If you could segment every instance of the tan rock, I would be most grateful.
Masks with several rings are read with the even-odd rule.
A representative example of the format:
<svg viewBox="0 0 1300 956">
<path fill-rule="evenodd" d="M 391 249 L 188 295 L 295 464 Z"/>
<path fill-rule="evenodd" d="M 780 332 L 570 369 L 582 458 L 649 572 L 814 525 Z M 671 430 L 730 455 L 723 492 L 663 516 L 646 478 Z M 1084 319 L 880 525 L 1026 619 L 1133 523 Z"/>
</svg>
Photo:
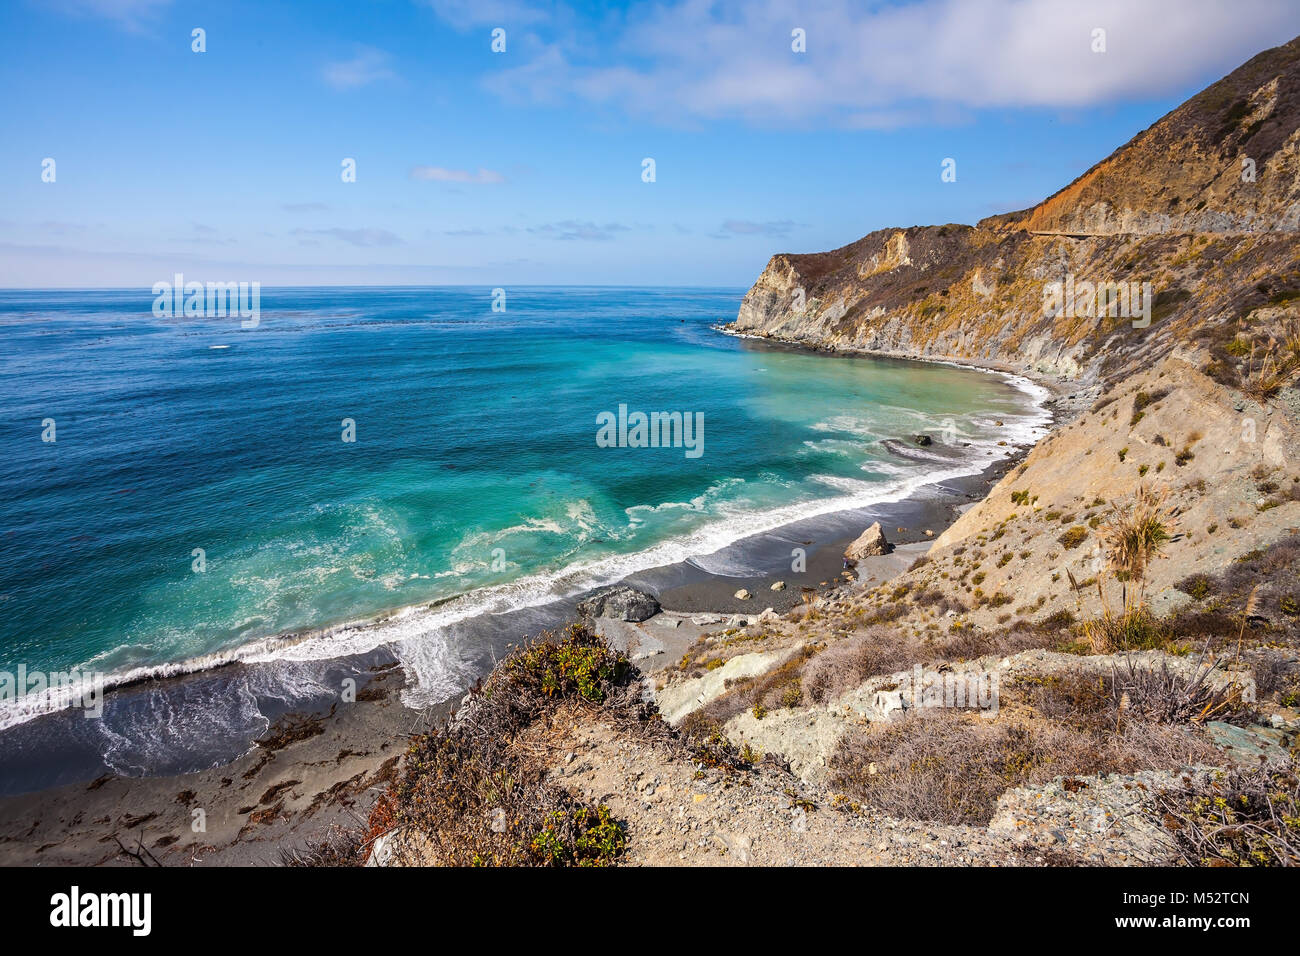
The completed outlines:
<svg viewBox="0 0 1300 956">
<path fill-rule="evenodd" d="M 882 555 L 888 553 L 891 546 L 885 537 L 879 522 L 875 522 L 862 533 L 845 551 L 845 557 L 855 561 L 868 557 Z"/>
</svg>

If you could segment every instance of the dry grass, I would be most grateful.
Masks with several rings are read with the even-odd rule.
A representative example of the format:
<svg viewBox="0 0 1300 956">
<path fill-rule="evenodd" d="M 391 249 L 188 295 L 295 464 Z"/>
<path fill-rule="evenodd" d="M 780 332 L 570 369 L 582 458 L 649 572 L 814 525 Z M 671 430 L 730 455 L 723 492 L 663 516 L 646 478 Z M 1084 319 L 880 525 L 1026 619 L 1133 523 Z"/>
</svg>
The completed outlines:
<svg viewBox="0 0 1300 956">
<path fill-rule="evenodd" d="M 1283 322 L 1266 341 L 1252 341 L 1241 375 L 1241 389 L 1249 396 L 1261 401 L 1272 398 L 1300 372 L 1300 326 L 1295 318 Z"/>
<path fill-rule="evenodd" d="M 1165 504 L 1167 490 L 1158 491 L 1140 486 L 1130 502 L 1112 505 L 1109 515 L 1098 531 L 1099 540 L 1106 551 L 1109 564 L 1116 574 L 1126 581 L 1143 582 L 1149 565 L 1159 554 L 1171 536 L 1172 516 Z"/>
<path fill-rule="evenodd" d="M 798 706 L 805 702 L 802 684 L 804 665 L 815 653 L 815 648 L 808 646 L 799 650 L 791 658 L 762 674 L 729 682 L 725 693 L 696 712 L 701 727 L 717 728 L 741 712 L 756 710 L 760 713 L 767 711 Z"/>
<path fill-rule="evenodd" d="M 1239 558 L 1222 573 L 1213 577 L 1201 575 L 1186 579 L 1178 585 L 1179 589 L 1199 598 L 1196 604 L 1185 608 L 1162 623 L 1173 639 L 1198 645 L 1207 644 L 1212 651 L 1228 650 L 1235 654 L 1239 642 L 1245 649 L 1267 645 L 1277 649 L 1300 650 L 1300 589 L 1296 583 L 1300 576 L 1300 535 L 1294 533 L 1266 548 L 1253 551 Z"/>
<path fill-rule="evenodd" d="M 281 848 L 278 855 L 280 865 L 292 867 L 349 867 L 362 865 L 369 851 L 365 844 L 363 828 L 334 826 L 319 839 L 311 841 L 301 848 Z"/>
<path fill-rule="evenodd" d="M 1171 537 L 1173 514 L 1165 505 L 1166 493 L 1140 485 L 1131 500 L 1113 505 L 1098 531 L 1098 538 L 1106 556 L 1108 572 L 1121 586 L 1121 599 L 1118 611 L 1112 607 L 1105 588 L 1106 575 L 1098 574 L 1096 586 L 1102 609 L 1101 616 L 1084 620 L 1081 626 L 1084 637 L 1094 653 L 1103 654 L 1115 651 L 1163 646 L 1168 637 L 1164 630 L 1149 614 L 1145 605 L 1145 584 L 1147 571 Z M 1069 574 L 1070 584 L 1077 594 L 1082 590 L 1073 575 Z"/>
<path fill-rule="evenodd" d="M 873 625 L 847 639 L 834 643 L 808 660 L 803 669 L 801 685 L 808 703 L 824 704 L 855 688 L 869 678 L 905 671 L 917 664 L 936 665 L 946 662 L 969 660 L 988 655 L 1010 655 L 1024 650 L 1051 646 L 1059 640 L 1059 634 L 1049 629 L 1028 628 L 1007 630 L 958 629 L 942 634 L 920 637 L 898 628 Z"/>
<path fill-rule="evenodd" d="M 802 687 L 811 703 L 823 704 L 858 686 L 868 678 L 905 669 L 918 659 L 922 651 L 922 642 L 897 629 L 876 625 L 846 640 L 833 644 L 807 662 L 803 670 Z"/>
<path fill-rule="evenodd" d="M 947 709 L 922 710 L 843 738 L 831 761 L 833 784 L 877 811 L 908 820 L 987 825 L 1003 792 L 1016 786 L 1042 784 L 1060 776 L 1177 768 L 1198 761 L 1215 759 L 1217 752 L 1189 725 L 1159 721 L 1123 700 L 1134 691 L 1112 676 L 1095 677 L 1075 673 L 1019 682 L 1001 693 L 1001 713 L 996 720 Z"/>
</svg>

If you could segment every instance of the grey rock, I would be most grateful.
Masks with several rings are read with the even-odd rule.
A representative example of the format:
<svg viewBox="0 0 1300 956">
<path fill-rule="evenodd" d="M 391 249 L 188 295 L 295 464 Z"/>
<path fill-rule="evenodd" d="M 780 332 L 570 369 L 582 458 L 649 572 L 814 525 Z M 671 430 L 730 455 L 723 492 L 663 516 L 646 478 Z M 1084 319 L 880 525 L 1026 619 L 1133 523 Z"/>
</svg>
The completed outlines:
<svg viewBox="0 0 1300 956">
<path fill-rule="evenodd" d="M 723 623 L 726 619 L 725 615 L 717 614 L 701 614 L 695 615 L 691 618 L 693 624 L 701 627 Z"/>
<path fill-rule="evenodd" d="M 1282 730 L 1264 726 L 1244 727 L 1213 721 L 1204 726 L 1213 744 L 1225 752 L 1234 762 L 1247 767 L 1258 766 L 1263 763 L 1281 762 L 1288 760 L 1291 736 Z"/>
<path fill-rule="evenodd" d="M 643 621 L 660 612 L 661 607 L 656 598 L 651 595 L 627 586 L 614 586 L 598 591 L 577 605 L 577 610 L 580 615 L 590 618 L 605 617 L 623 621 L 638 622 Z"/>
</svg>

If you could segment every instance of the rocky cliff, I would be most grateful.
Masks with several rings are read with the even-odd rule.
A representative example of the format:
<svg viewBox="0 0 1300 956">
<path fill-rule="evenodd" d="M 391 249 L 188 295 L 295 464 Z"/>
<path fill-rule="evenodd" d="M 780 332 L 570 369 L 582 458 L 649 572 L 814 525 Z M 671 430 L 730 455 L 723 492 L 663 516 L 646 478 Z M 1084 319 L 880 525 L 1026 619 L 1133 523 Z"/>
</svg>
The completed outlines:
<svg viewBox="0 0 1300 956">
<path fill-rule="evenodd" d="M 951 225 L 878 230 L 845 247 L 824 253 L 775 255 L 745 298 L 730 330 L 825 348 L 967 361 L 1028 371 L 1053 379 L 1097 381 L 1190 347 L 1202 349 L 1201 364 L 1217 361 L 1230 378 L 1232 362 L 1217 348 L 1243 328 L 1269 321 L 1300 296 L 1300 43 L 1299 38 L 1256 57 L 1173 111 L 1059 192 L 1029 210 L 992 217 L 975 226 Z M 1124 295 L 1099 303 L 1087 293 L 1112 283 Z"/>
</svg>

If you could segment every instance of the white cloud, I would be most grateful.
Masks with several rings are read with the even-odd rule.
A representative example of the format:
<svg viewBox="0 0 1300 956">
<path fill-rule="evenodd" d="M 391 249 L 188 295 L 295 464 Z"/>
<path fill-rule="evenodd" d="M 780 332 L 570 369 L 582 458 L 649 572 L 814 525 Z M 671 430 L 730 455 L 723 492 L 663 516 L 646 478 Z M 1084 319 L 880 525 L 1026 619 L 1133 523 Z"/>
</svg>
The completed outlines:
<svg viewBox="0 0 1300 956">
<path fill-rule="evenodd" d="M 456 183 L 483 184 L 500 184 L 506 181 L 505 177 L 499 172 L 480 167 L 476 172 L 430 166 L 416 166 L 411 169 L 410 178 L 420 180 Z"/>
<path fill-rule="evenodd" d="M 558 102 L 576 99 L 664 119 L 737 117 L 764 122 L 796 122 L 829 118 L 847 127 L 886 128 L 960 117 L 965 110 L 996 107 L 1076 107 L 1167 95 L 1217 69 L 1225 73 L 1262 49 L 1284 43 L 1300 31 L 1300 7 L 1291 0 L 1144 0 L 1096 0 L 1085 5 L 1065 0 L 925 0 L 909 5 L 872 5 L 835 0 L 813 7 L 789 0 L 759 2 L 680 0 L 671 4 L 634 6 L 622 24 L 604 21 L 605 42 L 551 42 L 525 64 L 494 74 L 486 82 L 490 90 L 517 101 Z M 792 53 L 789 34 L 796 26 L 806 30 L 807 53 Z M 1106 29 L 1107 52 L 1092 52 L 1093 28 Z"/>
<path fill-rule="evenodd" d="M 356 57 L 350 60 L 330 63 L 323 68 L 322 75 L 325 82 L 336 89 L 343 90 L 361 87 L 378 81 L 395 79 L 397 74 L 389 67 L 390 57 L 384 51 L 368 47 L 360 49 Z"/>
</svg>

